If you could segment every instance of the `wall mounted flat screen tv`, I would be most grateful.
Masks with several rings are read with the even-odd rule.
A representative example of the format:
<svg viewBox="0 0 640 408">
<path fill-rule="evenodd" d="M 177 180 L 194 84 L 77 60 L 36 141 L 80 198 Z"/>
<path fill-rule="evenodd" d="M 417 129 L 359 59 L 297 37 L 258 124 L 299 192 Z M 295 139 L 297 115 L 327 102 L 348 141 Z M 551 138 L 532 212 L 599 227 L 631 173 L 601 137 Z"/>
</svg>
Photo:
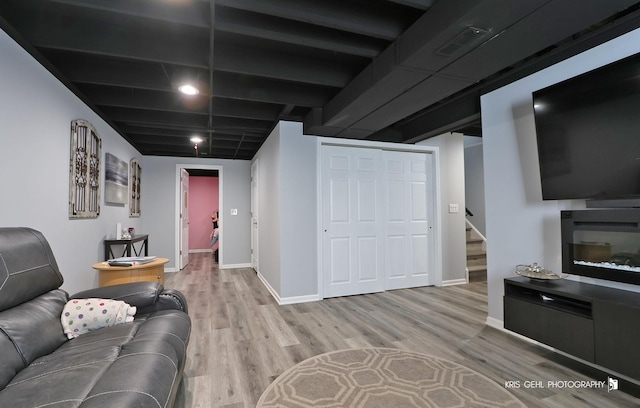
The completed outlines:
<svg viewBox="0 0 640 408">
<path fill-rule="evenodd" d="M 640 53 L 540 90 L 533 93 L 534 112 L 539 158 L 543 200 L 574 199 L 596 199 L 600 200 L 615 199 L 640 198 Z"/>
</svg>

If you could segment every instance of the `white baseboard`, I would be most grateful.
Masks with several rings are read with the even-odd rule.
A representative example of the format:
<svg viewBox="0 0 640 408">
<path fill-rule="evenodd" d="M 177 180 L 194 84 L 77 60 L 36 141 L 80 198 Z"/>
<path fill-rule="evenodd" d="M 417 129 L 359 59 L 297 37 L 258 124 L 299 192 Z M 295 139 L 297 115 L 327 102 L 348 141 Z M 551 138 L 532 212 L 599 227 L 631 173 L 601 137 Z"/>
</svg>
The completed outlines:
<svg viewBox="0 0 640 408">
<path fill-rule="evenodd" d="M 504 328 L 504 322 L 495 318 L 488 316 L 486 320 L 485 324 L 489 326 L 502 331 L 506 331 Z"/>
<path fill-rule="evenodd" d="M 260 280 L 270 293 L 275 300 L 276 300 L 279 305 L 280 303 L 280 297 L 278 293 L 277 292 L 263 276 L 263 275 L 258 272 L 257 271 L 257 275 Z"/>
<path fill-rule="evenodd" d="M 313 302 L 321 300 L 319 294 L 314 295 L 296 296 L 292 297 L 280 298 L 279 304 L 282 305 L 298 304 L 299 303 Z"/>
<path fill-rule="evenodd" d="M 462 279 L 458 279 L 443 281 L 442 282 L 440 286 L 442 287 L 449 286 L 466 284 L 468 283 L 467 279 L 463 278 Z"/>
<path fill-rule="evenodd" d="M 252 264 L 250 263 L 243 263 L 241 264 L 231 264 L 219 265 L 220 269 L 227 269 L 246 268 L 252 268 Z M 172 268 L 165 268 L 164 272 L 167 273 L 177 272 L 181 271 L 179 269 L 175 267 L 170 267 Z"/>
<path fill-rule="evenodd" d="M 258 277 L 279 305 L 286 305 L 316 301 L 321 300 L 319 294 L 311 295 L 300 296 L 281 298 L 277 292 L 263 276 L 258 272 L 257 275 Z"/>
<path fill-rule="evenodd" d="M 252 264 L 250 263 L 242 263 L 240 264 L 228 264 L 220 265 L 220 269 L 226 269 L 245 268 L 252 268 Z"/>
</svg>

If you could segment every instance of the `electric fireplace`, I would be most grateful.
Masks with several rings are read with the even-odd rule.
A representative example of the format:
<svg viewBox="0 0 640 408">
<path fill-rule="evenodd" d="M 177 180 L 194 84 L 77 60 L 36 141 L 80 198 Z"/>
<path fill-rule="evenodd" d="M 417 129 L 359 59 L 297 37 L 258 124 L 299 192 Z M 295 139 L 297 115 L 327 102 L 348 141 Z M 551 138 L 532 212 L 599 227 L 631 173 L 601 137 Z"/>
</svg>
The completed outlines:
<svg viewBox="0 0 640 408">
<path fill-rule="evenodd" d="M 627 283 L 640 284 L 640 209 L 606 209 L 601 210 L 561 211 L 562 259 L 562 272 L 570 274 Z"/>
</svg>

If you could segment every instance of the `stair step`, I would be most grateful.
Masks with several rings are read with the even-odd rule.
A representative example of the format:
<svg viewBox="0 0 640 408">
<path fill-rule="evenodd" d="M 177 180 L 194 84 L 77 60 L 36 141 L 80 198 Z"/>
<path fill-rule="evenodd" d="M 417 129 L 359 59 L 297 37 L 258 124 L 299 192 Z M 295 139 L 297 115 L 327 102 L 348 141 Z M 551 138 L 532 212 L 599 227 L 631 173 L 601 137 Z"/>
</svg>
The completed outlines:
<svg viewBox="0 0 640 408">
<path fill-rule="evenodd" d="M 470 273 L 473 272 L 478 272 L 485 271 L 485 273 L 487 269 L 487 265 L 485 264 L 481 265 L 471 265 L 467 266 L 467 268 Z"/>
<path fill-rule="evenodd" d="M 466 252 L 469 253 L 484 253 L 485 251 L 482 244 L 468 244 L 466 247 Z"/>
<path fill-rule="evenodd" d="M 487 264 L 486 256 L 485 241 L 478 236 L 480 235 L 469 226 L 466 226 L 466 237 L 467 267 L 469 279 L 469 282 L 482 282 L 487 280 Z"/>
<path fill-rule="evenodd" d="M 482 266 L 486 267 L 487 261 L 486 263 L 486 258 L 477 258 L 475 259 L 467 259 L 467 263 L 466 263 L 468 267 L 474 266 Z"/>
<path fill-rule="evenodd" d="M 469 282 L 482 282 L 487 280 L 487 273 L 486 268 L 485 270 L 473 271 L 469 270 Z"/>
<path fill-rule="evenodd" d="M 467 248 L 466 255 L 467 253 L 467 258 L 472 257 L 482 257 L 486 256 L 486 252 L 479 249 L 474 250 L 469 248 Z"/>
</svg>

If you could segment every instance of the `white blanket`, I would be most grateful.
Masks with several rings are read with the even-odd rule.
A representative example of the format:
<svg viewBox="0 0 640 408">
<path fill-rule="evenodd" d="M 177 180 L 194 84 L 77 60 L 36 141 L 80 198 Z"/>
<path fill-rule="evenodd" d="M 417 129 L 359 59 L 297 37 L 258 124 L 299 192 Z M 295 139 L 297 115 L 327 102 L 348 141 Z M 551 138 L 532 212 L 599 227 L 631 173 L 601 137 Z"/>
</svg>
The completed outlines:
<svg viewBox="0 0 640 408">
<path fill-rule="evenodd" d="M 128 305 L 127 302 L 110 299 L 88 298 L 86 299 L 75 299 L 67 302 L 62 312 L 61 321 L 64 331 L 68 338 L 71 339 L 93 330 L 133 321 L 136 311 L 136 307 Z"/>
</svg>

